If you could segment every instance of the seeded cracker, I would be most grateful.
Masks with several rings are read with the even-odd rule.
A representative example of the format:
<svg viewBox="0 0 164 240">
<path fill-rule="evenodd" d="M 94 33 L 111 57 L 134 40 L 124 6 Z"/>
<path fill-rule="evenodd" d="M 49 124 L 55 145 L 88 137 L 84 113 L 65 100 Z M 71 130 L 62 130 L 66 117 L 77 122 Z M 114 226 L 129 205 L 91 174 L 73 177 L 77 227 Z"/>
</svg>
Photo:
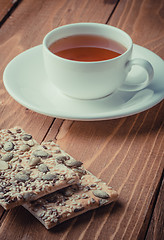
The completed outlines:
<svg viewBox="0 0 164 240">
<path fill-rule="evenodd" d="M 0 131 L 0 205 L 4 207 L 5 209 L 9 209 L 22 204 L 26 201 L 34 200 L 39 198 L 45 195 L 78 182 L 78 175 L 68 167 L 63 164 L 58 163 L 56 159 L 58 152 L 50 152 L 42 146 L 37 143 L 30 134 L 25 133 L 21 128 L 16 127 L 8 130 L 4 130 L 6 129 Z"/>
<path fill-rule="evenodd" d="M 84 169 L 81 162 L 75 160 L 69 155 L 69 160 L 65 157 L 69 154 L 67 154 L 63 151 L 53 142 L 45 142 L 43 144 L 44 148 L 48 149 L 51 153 L 58 152 L 58 156 L 57 158 L 59 163 L 68 166 L 74 170 L 74 172 L 78 173 L 80 180 L 78 184 L 75 184 L 43 197 L 35 201 L 24 204 L 23 206 L 30 212 L 48 229 L 53 227 L 62 222 L 88 211 L 110 203 L 115 200 L 116 200 L 118 195 L 116 191 L 109 187 L 103 182 L 88 171 Z"/>
</svg>

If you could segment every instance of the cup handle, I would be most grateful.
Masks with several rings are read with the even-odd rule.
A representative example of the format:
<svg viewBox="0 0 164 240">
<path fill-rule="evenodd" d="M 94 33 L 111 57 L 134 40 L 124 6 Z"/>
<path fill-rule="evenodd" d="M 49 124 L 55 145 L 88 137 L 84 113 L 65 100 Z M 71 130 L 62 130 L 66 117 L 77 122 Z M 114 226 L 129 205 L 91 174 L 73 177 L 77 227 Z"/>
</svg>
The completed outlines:
<svg viewBox="0 0 164 240">
<path fill-rule="evenodd" d="M 119 88 L 119 90 L 124 91 L 137 91 L 142 89 L 148 86 L 152 80 L 154 75 L 154 71 L 152 66 L 151 63 L 146 60 L 138 58 L 136 58 L 134 59 L 130 60 L 126 63 L 125 67 L 129 73 L 131 71 L 131 67 L 134 65 L 137 65 L 141 67 L 146 70 L 147 74 L 147 77 L 144 82 L 139 83 L 135 83 L 128 81 L 125 80 L 124 84 Z"/>
</svg>

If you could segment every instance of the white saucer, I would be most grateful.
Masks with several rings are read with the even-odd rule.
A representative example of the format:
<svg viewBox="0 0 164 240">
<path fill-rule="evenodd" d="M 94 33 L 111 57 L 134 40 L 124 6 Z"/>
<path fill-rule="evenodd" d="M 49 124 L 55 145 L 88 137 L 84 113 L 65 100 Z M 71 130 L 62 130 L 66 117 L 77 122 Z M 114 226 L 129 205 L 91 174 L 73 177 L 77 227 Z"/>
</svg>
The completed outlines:
<svg viewBox="0 0 164 240">
<path fill-rule="evenodd" d="M 64 119 L 81 120 L 101 120 L 118 118 L 138 113 L 150 108 L 160 102 L 164 97 L 164 61 L 158 56 L 149 50 L 134 44 L 133 57 L 138 57 L 146 59 L 152 63 L 155 74 L 151 85 L 143 90 L 136 92 L 128 92 L 118 91 L 109 96 L 102 99 L 94 100 L 81 100 L 73 99 L 61 94 L 47 79 L 45 73 L 42 55 L 42 45 L 39 45 L 22 53 L 13 59 L 7 66 L 4 72 L 3 78 L 6 89 L 15 100 L 24 106 L 36 112 L 46 115 Z M 143 76 L 144 72 L 140 69 L 133 69 L 130 75 L 132 77 L 138 73 Z"/>
</svg>

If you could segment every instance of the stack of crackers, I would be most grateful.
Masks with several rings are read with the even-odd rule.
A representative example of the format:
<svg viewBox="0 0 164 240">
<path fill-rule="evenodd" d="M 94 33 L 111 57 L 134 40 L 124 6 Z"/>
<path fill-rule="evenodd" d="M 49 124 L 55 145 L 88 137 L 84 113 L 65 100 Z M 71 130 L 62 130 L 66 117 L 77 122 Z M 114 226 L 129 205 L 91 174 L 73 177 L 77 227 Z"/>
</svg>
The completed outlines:
<svg viewBox="0 0 164 240">
<path fill-rule="evenodd" d="M 30 212 L 48 229 L 49 229 L 62 222 L 92 209 L 94 209 L 107 204 L 117 199 L 118 193 L 84 168 L 82 162 L 78 161 L 62 150 L 53 141 L 43 142 L 41 145 L 36 142 L 31 135 L 26 133 L 19 126 L 8 130 L 4 129 L 0 131 L 0 205 L 6 209 L 10 209 L 20 205 L 22 205 Z"/>
</svg>

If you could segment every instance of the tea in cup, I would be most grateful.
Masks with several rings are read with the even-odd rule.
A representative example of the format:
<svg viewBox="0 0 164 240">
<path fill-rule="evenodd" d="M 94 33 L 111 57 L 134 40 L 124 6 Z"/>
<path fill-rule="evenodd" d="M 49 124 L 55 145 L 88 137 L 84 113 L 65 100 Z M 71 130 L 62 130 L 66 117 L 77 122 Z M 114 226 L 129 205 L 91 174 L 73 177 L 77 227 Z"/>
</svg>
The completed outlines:
<svg viewBox="0 0 164 240">
<path fill-rule="evenodd" d="M 147 60 L 136 58 L 138 59 L 131 59 L 133 48 L 133 42 L 129 35 L 120 29 L 108 25 L 96 23 L 76 23 L 59 27 L 53 30 L 46 35 L 43 41 L 43 50 L 44 62 L 47 75 L 48 78 L 60 92 L 70 97 L 81 99 L 98 99 L 107 96 L 120 89 L 127 91 L 138 91 L 148 86 L 153 78 L 153 69 L 151 64 Z M 138 65 L 145 69 L 147 73 L 146 79 L 142 82 L 126 82 L 126 79 L 133 65 Z"/>
</svg>

